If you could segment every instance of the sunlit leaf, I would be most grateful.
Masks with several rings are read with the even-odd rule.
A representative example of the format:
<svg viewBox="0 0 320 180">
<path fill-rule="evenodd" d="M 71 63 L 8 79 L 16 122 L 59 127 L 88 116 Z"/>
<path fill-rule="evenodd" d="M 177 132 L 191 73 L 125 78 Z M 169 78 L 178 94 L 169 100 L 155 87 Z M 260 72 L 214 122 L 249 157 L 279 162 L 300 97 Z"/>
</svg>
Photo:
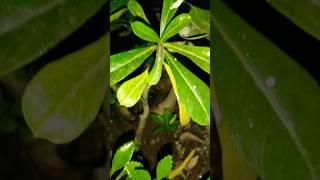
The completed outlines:
<svg viewBox="0 0 320 180">
<path fill-rule="evenodd" d="M 139 48 L 127 51 L 112 55 L 110 61 L 110 85 L 112 85 L 120 81 L 126 77 L 140 66 L 153 52 L 156 48 L 156 46 L 149 46 L 151 47 Z"/>
<path fill-rule="evenodd" d="M 202 69 L 206 72 L 210 74 L 210 47 L 195 46 L 185 45 L 177 43 L 164 43 L 164 46 L 171 52 L 175 52 L 187 57 L 191 60 Z"/>
<path fill-rule="evenodd" d="M 222 119 L 226 120 L 236 144 L 241 150 L 242 154 L 262 179 L 270 180 L 289 179 L 295 180 L 308 179 L 317 180 L 320 176 L 320 146 L 318 142 L 320 134 L 319 127 L 320 88 L 317 82 L 298 64 L 270 41 L 245 22 L 220 1 L 216 0 L 214 14 L 212 19 L 215 41 L 215 59 L 213 66 L 215 74 L 216 90 Z"/>
<path fill-rule="evenodd" d="M 157 166 L 156 171 L 156 175 L 158 180 L 161 180 L 163 178 L 167 178 L 171 170 L 173 165 L 171 164 L 173 164 L 172 157 L 169 155 L 160 160 Z"/>
<path fill-rule="evenodd" d="M 173 36 L 179 33 L 179 31 L 189 24 L 191 21 L 191 16 L 188 14 L 184 13 L 174 18 L 169 24 L 163 33 L 161 37 L 161 40 L 164 42 Z"/>
<path fill-rule="evenodd" d="M 320 20 L 319 22 L 320 14 L 320 1 L 316 0 L 302 0 L 298 1 L 294 0 L 268 0 L 267 2 L 269 3 L 284 15 L 300 27 L 305 31 L 313 36 L 319 40 L 320 40 Z"/>
<path fill-rule="evenodd" d="M 177 89 L 179 95 L 177 100 L 180 101 L 184 107 L 186 111 L 191 117 L 193 121 L 201 125 L 209 125 L 210 121 L 210 94 L 209 87 L 195 75 L 189 70 L 185 67 L 175 58 L 167 52 L 165 52 L 166 59 L 169 65 L 176 83 Z"/>
<path fill-rule="evenodd" d="M 159 42 L 160 40 L 158 34 L 151 28 L 143 23 L 139 21 L 134 21 L 136 22 L 131 23 L 131 26 L 133 31 L 135 35 L 146 41 L 153 42 Z"/>
<path fill-rule="evenodd" d="M 110 173 L 111 175 L 118 170 L 122 168 L 130 161 L 132 156 L 134 152 L 135 147 L 135 143 L 132 141 L 123 145 L 119 148 L 117 150 L 112 160 L 111 172 Z M 137 164 L 133 164 L 135 165 L 136 168 L 137 166 Z"/>
<path fill-rule="evenodd" d="M 107 45 L 108 37 L 104 38 L 83 49 L 81 49 L 54 62 L 49 64 L 43 68 L 36 74 L 28 85 L 24 93 L 22 100 L 22 110 L 26 121 L 33 133 L 35 137 L 47 139 L 55 143 L 66 143 L 71 141 L 78 137 L 91 123 L 95 118 L 102 103 L 107 87 L 107 57 L 108 59 Z"/>
<path fill-rule="evenodd" d="M 172 19 L 180 5 L 182 4 L 184 0 L 163 0 L 163 4 L 161 16 L 160 25 L 160 37 L 162 37 L 162 33 L 163 33 L 166 27 L 169 23 L 171 19 Z"/>
<path fill-rule="evenodd" d="M 156 58 L 155 62 L 151 71 L 149 75 L 149 85 L 151 86 L 157 84 L 160 80 L 162 73 L 162 68 L 164 59 L 163 46 L 159 45 L 157 49 Z"/>
<path fill-rule="evenodd" d="M 1 0 L 0 27 L 0 47 L 1 51 L 0 56 L 0 76 L 13 71 L 35 60 L 46 53 L 52 48 L 76 30 L 100 9 L 106 0 L 79 1 L 77 0 L 65 0 L 27 1 Z"/>
<path fill-rule="evenodd" d="M 127 5 L 128 8 L 130 12 L 133 16 L 139 17 L 143 19 L 148 23 L 150 24 L 147 18 L 141 5 L 135 0 L 129 0 L 128 4 Z"/>
<path fill-rule="evenodd" d="M 131 107 L 137 103 L 140 99 L 143 92 L 145 88 L 148 83 L 148 69 L 141 74 L 123 83 L 119 88 L 117 92 L 117 97 L 120 104 L 121 105 L 128 107 Z"/>
<path fill-rule="evenodd" d="M 192 5 L 191 4 L 191 9 L 189 13 L 192 18 L 192 25 L 196 26 L 201 32 L 206 33 L 210 33 L 210 12 L 209 10 L 205 10 Z"/>
</svg>

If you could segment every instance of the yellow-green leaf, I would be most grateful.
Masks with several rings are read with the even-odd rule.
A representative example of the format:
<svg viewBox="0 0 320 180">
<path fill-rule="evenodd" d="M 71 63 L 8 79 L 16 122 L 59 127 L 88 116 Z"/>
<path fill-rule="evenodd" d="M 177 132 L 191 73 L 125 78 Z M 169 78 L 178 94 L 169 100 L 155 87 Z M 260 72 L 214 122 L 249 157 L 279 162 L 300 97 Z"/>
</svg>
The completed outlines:
<svg viewBox="0 0 320 180">
<path fill-rule="evenodd" d="M 163 0 L 163 4 L 161 16 L 160 25 L 160 36 L 161 38 L 162 34 L 172 18 L 173 18 L 176 12 L 179 7 L 183 2 L 185 0 Z"/>
<path fill-rule="evenodd" d="M 140 99 L 143 92 L 145 88 L 148 83 L 148 70 L 147 68 L 144 72 L 137 76 L 123 83 L 119 88 L 117 92 L 117 97 L 120 104 L 121 105 L 128 107 L 131 107 L 135 105 Z"/>
<path fill-rule="evenodd" d="M 149 75 L 149 84 L 150 86 L 154 85 L 158 83 L 161 77 L 162 73 L 162 69 L 164 58 L 163 46 L 162 45 L 158 45 L 156 56 L 156 58 L 152 69 Z"/>
</svg>

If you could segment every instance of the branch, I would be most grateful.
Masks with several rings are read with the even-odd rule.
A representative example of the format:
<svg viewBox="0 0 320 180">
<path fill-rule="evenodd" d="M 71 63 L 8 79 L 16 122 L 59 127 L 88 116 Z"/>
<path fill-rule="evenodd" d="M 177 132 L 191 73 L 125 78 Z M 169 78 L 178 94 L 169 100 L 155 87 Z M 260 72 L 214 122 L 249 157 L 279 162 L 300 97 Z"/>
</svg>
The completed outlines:
<svg viewBox="0 0 320 180">
<path fill-rule="evenodd" d="M 144 90 L 142 97 L 143 107 L 143 112 L 139 117 L 139 123 L 138 127 L 136 131 L 135 138 L 135 142 L 139 145 L 141 145 L 142 141 L 142 137 L 144 128 L 146 123 L 146 121 L 148 117 L 150 112 L 149 108 L 148 99 L 148 95 L 150 87 L 148 85 Z"/>
</svg>

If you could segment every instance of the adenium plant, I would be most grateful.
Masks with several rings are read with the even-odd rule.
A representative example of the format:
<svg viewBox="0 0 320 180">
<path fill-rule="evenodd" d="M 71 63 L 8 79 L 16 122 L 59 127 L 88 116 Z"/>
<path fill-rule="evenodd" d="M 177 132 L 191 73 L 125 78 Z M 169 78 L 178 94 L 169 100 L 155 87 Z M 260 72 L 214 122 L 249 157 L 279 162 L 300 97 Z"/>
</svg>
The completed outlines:
<svg viewBox="0 0 320 180">
<path fill-rule="evenodd" d="M 198 77 L 190 70 L 181 63 L 173 54 L 174 52 L 186 57 L 208 74 L 210 74 L 210 47 L 196 46 L 179 42 L 170 42 L 169 39 L 176 35 L 192 23 L 192 16 L 188 13 L 183 13 L 176 16 L 175 15 L 179 7 L 183 2 L 183 0 L 164 0 L 162 9 L 159 34 L 150 27 L 149 21 L 144 12 L 140 4 L 134 0 L 129 0 L 127 7 L 131 14 L 141 20 L 136 20 L 131 23 L 131 27 L 135 35 L 146 42 L 146 46 L 118 53 L 111 56 L 110 63 L 110 86 L 121 83 L 117 91 L 117 98 L 120 104 L 127 107 L 132 107 L 140 100 L 144 93 L 152 86 L 156 85 L 159 81 L 161 77 L 163 69 L 165 69 L 171 81 L 173 89 L 177 98 L 178 102 L 181 125 L 187 125 L 191 119 L 198 124 L 206 126 L 210 124 L 210 94 L 209 87 Z M 139 74 L 131 79 L 127 80 L 125 78 L 140 67 L 148 57 L 150 57 L 156 50 L 156 56 L 152 63 Z"/>
</svg>

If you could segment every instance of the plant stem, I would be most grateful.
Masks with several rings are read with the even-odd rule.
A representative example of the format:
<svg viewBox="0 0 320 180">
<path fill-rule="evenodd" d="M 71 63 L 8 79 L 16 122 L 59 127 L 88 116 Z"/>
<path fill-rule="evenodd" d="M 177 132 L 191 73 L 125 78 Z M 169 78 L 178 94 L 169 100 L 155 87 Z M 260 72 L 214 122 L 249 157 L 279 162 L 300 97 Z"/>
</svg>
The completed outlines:
<svg viewBox="0 0 320 180">
<path fill-rule="evenodd" d="M 152 112 L 162 115 L 165 109 L 167 109 L 173 111 L 173 110 L 176 105 L 177 101 L 176 96 L 173 89 L 172 87 L 167 97 L 158 105 L 154 108 L 153 107 Z"/>
<path fill-rule="evenodd" d="M 139 123 L 138 127 L 136 131 L 135 138 L 135 142 L 139 145 L 141 145 L 142 141 L 142 137 L 144 128 L 146 123 L 146 121 L 148 117 L 150 112 L 149 108 L 148 99 L 148 95 L 150 87 L 148 85 L 144 90 L 142 97 L 143 107 L 143 112 L 139 117 Z"/>
</svg>

